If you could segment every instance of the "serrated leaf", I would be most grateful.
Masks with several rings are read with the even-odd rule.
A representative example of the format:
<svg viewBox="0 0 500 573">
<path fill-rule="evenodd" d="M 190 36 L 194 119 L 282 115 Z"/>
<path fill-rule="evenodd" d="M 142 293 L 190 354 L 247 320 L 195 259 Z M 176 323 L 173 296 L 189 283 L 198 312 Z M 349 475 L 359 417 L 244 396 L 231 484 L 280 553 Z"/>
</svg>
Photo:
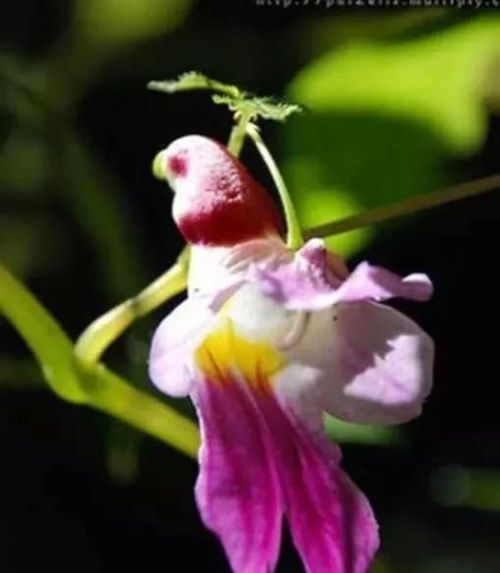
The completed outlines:
<svg viewBox="0 0 500 573">
<path fill-rule="evenodd" d="M 234 85 L 226 84 L 208 77 L 202 73 L 193 71 L 182 74 L 176 80 L 156 81 L 148 82 L 148 88 L 152 90 L 170 94 L 179 92 L 204 89 L 216 92 L 212 97 L 214 103 L 227 106 L 234 114 L 246 116 L 251 121 L 255 121 L 259 118 L 276 121 L 283 122 L 290 116 L 303 110 L 299 105 L 279 101 L 274 98 L 256 96 L 245 91 Z"/>
<path fill-rule="evenodd" d="M 235 113 L 247 116 L 252 122 L 260 118 L 281 122 L 286 121 L 291 115 L 302 111 L 302 108 L 298 105 L 278 101 L 270 97 L 262 97 L 247 95 L 246 97 L 238 98 L 222 95 L 213 95 L 213 102 L 217 104 L 227 105 L 229 109 Z"/>
<path fill-rule="evenodd" d="M 237 86 L 220 82 L 209 77 L 199 72 L 193 71 L 181 74 L 176 80 L 152 81 L 148 83 L 148 88 L 152 90 L 171 94 L 183 91 L 200 90 L 209 90 L 221 93 L 232 98 L 240 98 L 245 94 Z"/>
</svg>

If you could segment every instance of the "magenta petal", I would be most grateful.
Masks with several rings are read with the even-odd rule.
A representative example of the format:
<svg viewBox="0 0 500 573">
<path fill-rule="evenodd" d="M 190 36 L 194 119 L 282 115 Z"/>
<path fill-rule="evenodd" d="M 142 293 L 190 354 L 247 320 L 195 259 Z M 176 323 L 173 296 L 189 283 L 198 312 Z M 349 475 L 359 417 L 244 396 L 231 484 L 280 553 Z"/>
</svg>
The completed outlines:
<svg viewBox="0 0 500 573">
<path fill-rule="evenodd" d="M 378 527 L 367 499 L 339 467 L 329 467 L 319 453 L 304 445 L 297 453 L 298 459 L 289 469 L 288 474 L 287 491 L 290 501 L 288 505 L 287 515 L 294 543 L 303 561 L 308 573 L 366 573 L 372 563 L 374 555 L 379 546 Z"/>
<path fill-rule="evenodd" d="M 290 403 L 276 401 L 274 405 L 267 408 L 266 417 L 275 442 L 276 458 L 280 466 L 286 507 L 286 515 L 291 531 L 293 540 L 308 573 L 367 573 L 379 544 L 378 528 L 371 508 L 366 498 L 339 467 L 339 451 L 336 445 L 329 442 L 320 429 L 320 407 L 312 393 Z"/>
<path fill-rule="evenodd" d="M 229 379 L 217 368 L 221 374 L 220 380 L 198 382 L 193 397 L 201 422 L 203 444 L 200 454 L 200 473 L 196 487 L 196 498 L 205 525 L 217 534 L 221 541 L 235 573 L 272 573 L 276 564 L 280 541 L 282 516 L 285 511 L 295 544 L 308 573 L 367 573 L 379 543 L 377 526 L 370 505 L 364 496 L 351 482 L 339 466 L 340 454 L 338 447 L 326 439 L 321 422 L 321 395 L 307 384 L 302 386 L 307 392 L 291 393 L 289 385 L 301 371 L 294 369 L 285 372 L 279 382 L 246 380 L 239 376 Z"/>
<path fill-rule="evenodd" d="M 204 524 L 220 538 L 232 567 L 234 573 L 268 573 L 274 569 L 277 560 L 281 534 L 282 506 L 281 493 L 270 444 L 270 437 L 259 412 L 245 388 L 239 386 L 237 381 L 231 381 L 227 384 L 219 381 L 199 382 L 193 397 L 200 417 L 203 443 L 200 453 L 200 472 L 195 491 L 198 504 Z"/>
<path fill-rule="evenodd" d="M 352 483 L 338 465 L 339 451 L 321 432 L 320 409 L 313 396 L 300 401 L 300 413 L 296 413 L 269 391 L 244 387 L 234 380 L 224 384 L 209 382 L 197 384 L 195 400 L 202 424 L 203 446 L 200 455 L 200 474 L 196 488 L 196 497 L 205 524 L 219 536 L 235 573 L 269 573 L 274 570 L 279 549 L 281 518 L 285 509 L 294 542 L 308 573 L 367 573 L 379 543 L 377 526 L 370 505 L 364 496 Z M 313 414 L 313 419 L 303 419 L 304 413 Z"/>
<path fill-rule="evenodd" d="M 402 423 L 420 415 L 424 400 L 431 391 L 434 348 L 431 338 L 415 323 L 394 309 L 374 303 L 360 302 L 338 305 L 335 320 L 332 324 L 332 352 L 326 353 L 319 368 L 323 373 L 323 388 L 326 395 L 328 411 L 334 415 L 349 421 L 364 423 Z"/>
<path fill-rule="evenodd" d="M 193 299 L 188 299 L 182 303 L 161 322 L 154 335 L 151 346 L 149 360 L 149 374 L 152 381 L 159 389 L 169 395 L 179 397 L 186 396 L 191 392 L 193 378 L 190 368 L 195 349 L 209 331 L 215 319 L 214 313 L 201 302 Z"/>
</svg>

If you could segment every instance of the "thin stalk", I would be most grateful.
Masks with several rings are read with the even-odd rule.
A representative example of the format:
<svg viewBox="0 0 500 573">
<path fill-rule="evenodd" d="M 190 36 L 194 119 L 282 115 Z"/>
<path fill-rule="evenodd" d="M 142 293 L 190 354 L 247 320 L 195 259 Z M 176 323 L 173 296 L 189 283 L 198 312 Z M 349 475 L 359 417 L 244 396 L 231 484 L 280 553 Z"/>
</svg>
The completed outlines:
<svg viewBox="0 0 500 573">
<path fill-rule="evenodd" d="M 85 373 L 89 405 L 99 410 L 111 415 L 173 447 L 192 458 L 196 458 L 200 440 L 197 425 L 188 418 L 154 397 L 134 387 L 131 383 L 100 364 L 94 369 Z"/>
<path fill-rule="evenodd" d="M 318 237 L 326 237 L 343 233 L 367 226 L 383 222 L 456 201 L 491 191 L 500 188 L 500 174 L 497 174 L 455 186 L 435 191 L 376 208 L 335 221 L 317 226 L 304 231 L 305 238 Z"/>
<path fill-rule="evenodd" d="M 181 293 L 186 287 L 189 251 L 186 246 L 175 264 L 135 297 L 128 300 L 113 308 L 90 324 L 79 337 L 75 345 L 75 354 L 82 364 L 88 365 L 96 363 L 111 344 L 137 319 L 148 314 L 174 296 Z"/>
<path fill-rule="evenodd" d="M 73 403 L 81 403 L 85 401 L 85 395 L 74 367 L 72 343 L 60 326 L 25 286 L 9 273 L 7 269 L 0 265 L 0 313 L 4 315 L 26 342 L 42 367 L 44 376 L 51 389 L 62 398 Z"/>
<path fill-rule="evenodd" d="M 253 124 L 249 123 L 247 127 L 247 133 L 256 146 L 272 177 L 279 194 L 282 203 L 287 225 L 287 246 L 291 249 L 298 249 L 303 245 L 304 241 L 299 222 L 290 196 L 282 176 L 272 156 L 260 135 L 258 128 Z"/>
<path fill-rule="evenodd" d="M 247 134 L 247 129 L 249 122 L 250 118 L 248 114 L 241 113 L 236 116 L 237 123 L 233 127 L 231 132 L 227 146 L 228 150 L 236 157 L 239 157 Z"/>
<path fill-rule="evenodd" d="M 91 406 L 112 415 L 192 457 L 196 456 L 199 440 L 196 424 L 156 398 L 136 388 L 128 381 L 98 363 L 95 368 L 87 369 L 74 358 L 72 342 L 63 330 L 29 290 L 5 269 L 0 264 L 0 310 L 26 342 L 33 352 L 42 369 L 43 375 L 51 389 L 62 398 L 70 402 Z"/>
</svg>

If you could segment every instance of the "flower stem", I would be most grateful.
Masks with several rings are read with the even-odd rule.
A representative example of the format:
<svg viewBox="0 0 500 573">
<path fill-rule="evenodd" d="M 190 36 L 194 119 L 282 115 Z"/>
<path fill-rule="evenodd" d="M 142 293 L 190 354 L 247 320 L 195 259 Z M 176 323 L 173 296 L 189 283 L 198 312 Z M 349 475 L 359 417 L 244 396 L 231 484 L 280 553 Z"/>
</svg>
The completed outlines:
<svg viewBox="0 0 500 573">
<path fill-rule="evenodd" d="M 174 296 L 180 293 L 186 288 L 188 260 L 189 254 L 187 246 L 182 252 L 175 264 L 134 298 L 129 299 L 110 310 L 90 324 L 79 337 L 75 345 L 75 354 L 81 363 L 88 365 L 95 363 L 99 360 L 104 352 L 137 318 L 144 316 Z"/>
<path fill-rule="evenodd" d="M 235 116 L 236 122 L 232 129 L 227 146 L 228 149 L 235 157 L 239 157 L 247 134 L 247 127 L 250 119 L 248 114 L 240 113 Z"/>
<path fill-rule="evenodd" d="M 41 365 L 45 379 L 52 390 L 63 399 L 75 403 L 81 403 L 85 401 L 85 396 L 74 367 L 72 343 L 60 326 L 49 313 L 23 285 L 0 264 L 0 311 L 11 323 L 26 342 Z"/>
<path fill-rule="evenodd" d="M 98 364 L 96 368 L 84 373 L 86 386 L 88 393 L 88 403 L 95 408 L 117 418 L 178 450 L 192 458 L 196 458 L 200 440 L 197 425 L 187 417 L 162 402 L 157 398 L 142 391 L 135 387 L 127 380 L 108 369 L 103 364 Z"/>
<path fill-rule="evenodd" d="M 427 209 L 495 190 L 500 188 L 500 173 L 445 189 L 435 191 L 376 208 L 341 219 L 305 230 L 303 235 L 307 238 L 332 236 L 340 234 L 363 227 L 379 223 Z"/>
<path fill-rule="evenodd" d="M 196 424 L 156 398 L 134 387 L 131 383 L 99 364 L 95 367 L 89 369 L 75 359 L 72 342 L 59 325 L 28 289 L 0 265 L 0 310 L 26 342 L 34 353 L 42 369 L 44 377 L 52 390 L 63 399 L 72 403 L 88 405 L 114 416 L 192 457 L 196 456 L 199 440 Z"/>
<path fill-rule="evenodd" d="M 304 241 L 299 222 L 290 196 L 282 176 L 270 152 L 260 135 L 259 131 L 256 125 L 248 123 L 246 131 L 256 146 L 272 177 L 277 189 L 282 203 L 287 225 L 287 246 L 291 249 L 298 249 L 303 245 Z"/>
</svg>

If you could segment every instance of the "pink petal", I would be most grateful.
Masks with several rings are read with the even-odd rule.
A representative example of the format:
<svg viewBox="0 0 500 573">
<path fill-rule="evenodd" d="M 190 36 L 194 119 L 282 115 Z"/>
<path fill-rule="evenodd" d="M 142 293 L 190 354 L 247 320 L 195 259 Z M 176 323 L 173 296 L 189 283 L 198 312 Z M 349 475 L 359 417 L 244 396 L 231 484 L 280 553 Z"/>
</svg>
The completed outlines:
<svg viewBox="0 0 500 573">
<path fill-rule="evenodd" d="M 323 387 L 327 401 L 327 410 L 332 414 L 345 420 L 362 423 L 403 423 L 419 415 L 424 401 L 431 389 L 434 348 L 432 340 L 418 325 L 394 309 L 374 303 L 361 302 L 337 305 L 335 320 L 331 322 L 331 346 L 318 361 L 318 368 L 323 374 Z"/>
<path fill-rule="evenodd" d="M 309 391 L 301 396 L 293 395 L 290 387 L 295 381 L 286 374 L 281 380 L 277 398 L 273 406 L 267 409 L 267 420 L 275 442 L 277 457 L 280 466 L 285 497 L 286 511 L 294 543 L 301 557 L 308 573 L 367 573 L 379 544 L 378 528 L 369 503 L 365 497 L 340 468 L 338 447 L 327 440 L 321 428 L 321 404 L 318 393 Z"/>
<path fill-rule="evenodd" d="M 200 453 L 200 472 L 196 487 L 196 497 L 203 521 L 220 539 L 224 547 L 234 573 L 268 573 L 274 569 L 278 555 L 281 532 L 282 508 L 281 492 L 271 446 L 271 438 L 260 413 L 246 389 L 239 386 L 236 380 L 227 381 L 223 384 L 219 381 L 205 381 L 198 384 L 194 397 L 201 423 L 203 443 Z"/>
<path fill-rule="evenodd" d="M 312 239 L 293 256 L 279 258 L 254 264 L 249 268 L 248 277 L 249 281 L 257 283 L 264 294 L 285 307 L 295 310 L 310 310 L 321 309 L 331 305 L 331 299 L 335 289 L 341 284 L 341 279 L 328 271 L 328 253 L 322 240 Z"/>
<path fill-rule="evenodd" d="M 204 523 L 220 537 L 235 573 L 268 573 L 274 570 L 279 545 L 281 516 L 285 510 L 295 544 L 309 573 L 366 573 L 378 544 L 377 527 L 370 507 L 365 497 L 348 479 L 339 467 L 340 453 L 339 448 L 327 440 L 322 426 L 323 394 L 318 390 L 315 369 L 299 364 L 286 365 L 270 379 L 265 377 L 267 354 L 259 355 L 260 345 L 254 354 L 244 356 L 244 365 L 238 364 L 242 346 L 241 336 L 233 323 L 216 341 L 223 341 L 230 346 L 216 354 L 207 349 L 204 356 L 210 356 L 210 371 L 215 379 L 205 380 L 196 384 L 193 396 L 202 423 L 203 443 L 200 458 L 200 476 L 195 491 Z"/>
<path fill-rule="evenodd" d="M 149 374 L 152 381 L 160 390 L 171 396 L 178 397 L 186 396 L 191 392 L 193 377 L 190 370 L 194 351 L 209 331 L 215 319 L 214 313 L 201 302 L 194 299 L 188 299 L 182 303 L 161 322 L 154 335 L 151 346 L 149 360 Z"/>
<path fill-rule="evenodd" d="M 432 295 L 432 283 L 426 275 L 417 273 L 409 275 L 403 278 L 385 269 L 363 262 L 357 266 L 347 279 L 335 293 L 335 302 L 349 302 L 367 300 L 382 301 L 397 297 L 419 301 L 428 301 Z"/>
<path fill-rule="evenodd" d="M 250 267 L 248 273 L 248 280 L 257 283 L 264 294 L 291 310 L 320 310 L 341 302 L 351 302 L 361 300 L 381 301 L 396 297 L 422 301 L 430 299 L 432 292 L 432 284 L 425 274 L 413 274 L 403 278 L 389 271 L 363 262 L 347 278 L 340 260 L 326 250 L 323 242 L 319 239 L 312 239 L 291 258 L 277 258 L 257 263 Z"/>
</svg>

